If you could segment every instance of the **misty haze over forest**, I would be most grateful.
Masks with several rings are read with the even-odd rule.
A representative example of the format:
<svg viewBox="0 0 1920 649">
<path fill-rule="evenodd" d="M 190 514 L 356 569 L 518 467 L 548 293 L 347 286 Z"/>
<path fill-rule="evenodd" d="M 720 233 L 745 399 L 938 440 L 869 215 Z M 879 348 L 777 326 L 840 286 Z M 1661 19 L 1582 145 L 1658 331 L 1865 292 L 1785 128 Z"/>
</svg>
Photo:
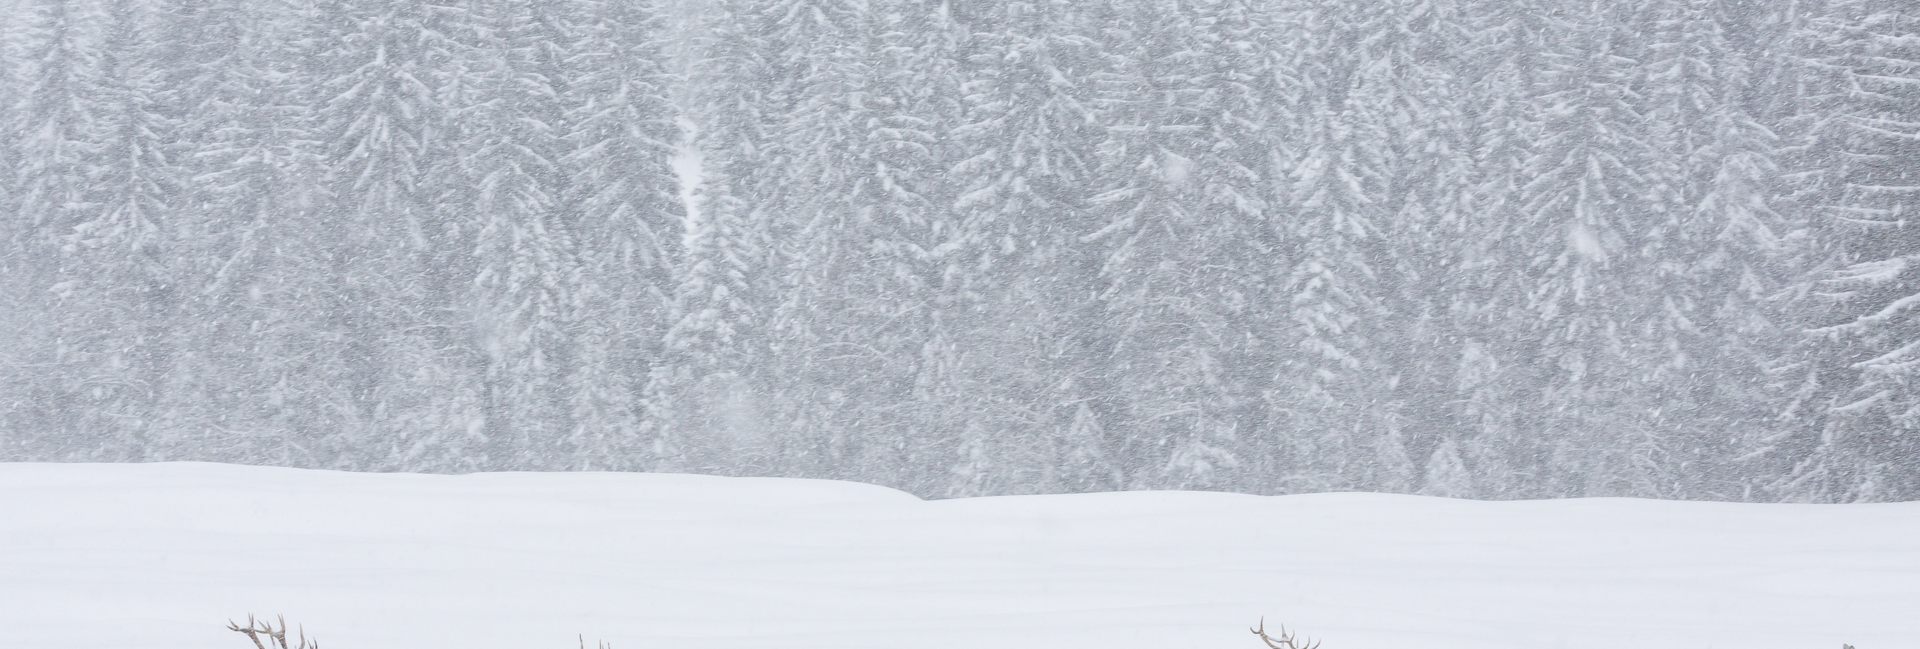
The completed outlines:
<svg viewBox="0 0 1920 649">
<path fill-rule="evenodd" d="M 874 482 L 931 497 L 1155 488 L 1271 493 L 1365 490 L 1482 498 L 1601 496 L 1824 502 L 1920 499 L 1920 233 L 1907 222 L 1920 201 L 1920 7 L 1892 0 L 716 0 L 654 3 L 589 0 L 0 0 L 0 461 L 214 461 L 367 471 L 619 470 L 814 477 Z"/>
</svg>

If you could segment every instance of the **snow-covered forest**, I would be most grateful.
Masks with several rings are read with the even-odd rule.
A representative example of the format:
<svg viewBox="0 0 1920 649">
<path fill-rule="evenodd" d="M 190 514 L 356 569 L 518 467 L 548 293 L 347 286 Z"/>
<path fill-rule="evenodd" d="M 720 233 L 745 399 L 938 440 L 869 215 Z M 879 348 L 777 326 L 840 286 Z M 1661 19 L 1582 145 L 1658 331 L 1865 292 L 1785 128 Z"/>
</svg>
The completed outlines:
<svg viewBox="0 0 1920 649">
<path fill-rule="evenodd" d="M 1664 498 L 1824 502 L 1920 499 L 1920 233 L 1906 225 L 1920 198 L 1920 5 L 1896 0 L 724 0 L 658 3 L 578 0 L 0 0 L 0 317 L 0 460 L 99 461 L 205 460 L 369 471 L 628 470 L 845 478 L 936 496 L 1141 489 L 1208 489 L 1268 493 L 1361 490 L 1488 498 L 1624 495 Z"/>
</svg>

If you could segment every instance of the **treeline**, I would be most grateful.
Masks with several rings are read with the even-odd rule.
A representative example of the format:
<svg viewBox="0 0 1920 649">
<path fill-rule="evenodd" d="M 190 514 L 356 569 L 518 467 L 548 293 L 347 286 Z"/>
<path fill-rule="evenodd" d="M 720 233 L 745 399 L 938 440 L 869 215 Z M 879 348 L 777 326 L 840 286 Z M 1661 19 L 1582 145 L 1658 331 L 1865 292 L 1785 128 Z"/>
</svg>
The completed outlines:
<svg viewBox="0 0 1920 649">
<path fill-rule="evenodd" d="M 1894 0 L 1091 0 L 718 0 L 680 5 L 600 0 L 28 0 L 4 33 L 0 286 L 0 460 L 211 460 L 373 471 L 630 470 L 823 477 L 881 483 L 932 496 L 1166 488 L 1276 493 L 1357 489 L 1492 498 L 1598 495 L 1833 502 L 1920 498 L 1920 266 L 1909 210 L 1920 203 L 1920 11 Z"/>
</svg>

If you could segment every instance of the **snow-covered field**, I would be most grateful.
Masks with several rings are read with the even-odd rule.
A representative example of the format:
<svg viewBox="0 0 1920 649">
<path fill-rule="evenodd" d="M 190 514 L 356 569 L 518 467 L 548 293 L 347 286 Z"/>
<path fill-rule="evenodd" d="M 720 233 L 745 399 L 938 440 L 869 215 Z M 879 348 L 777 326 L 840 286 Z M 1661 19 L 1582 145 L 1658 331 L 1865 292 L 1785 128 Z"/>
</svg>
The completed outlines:
<svg viewBox="0 0 1920 649">
<path fill-rule="evenodd" d="M 1739 505 L 1610 499 L 1492 503 L 1359 493 L 1276 497 L 1160 492 L 925 501 L 877 486 L 818 481 L 634 474 L 373 475 L 204 464 L 92 465 L 0 464 L 0 648 L 240 649 L 251 644 L 223 628 L 228 617 L 280 613 L 317 635 L 326 649 L 564 649 L 601 638 L 622 649 L 1260 649 L 1246 628 L 1262 616 L 1323 641 L 1324 649 L 1594 648 L 1865 649 L 1920 648 L 1920 503 L 1848 506 Z"/>
</svg>

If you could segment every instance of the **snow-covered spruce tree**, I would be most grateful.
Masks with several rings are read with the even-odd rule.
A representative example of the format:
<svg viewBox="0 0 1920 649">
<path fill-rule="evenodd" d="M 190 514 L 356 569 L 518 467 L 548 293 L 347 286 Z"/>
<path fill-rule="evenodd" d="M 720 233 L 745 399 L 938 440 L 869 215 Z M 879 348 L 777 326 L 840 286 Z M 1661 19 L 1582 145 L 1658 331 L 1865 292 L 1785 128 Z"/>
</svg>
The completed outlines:
<svg viewBox="0 0 1920 649">
<path fill-rule="evenodd" d="M 1372 488 L 1408 491 L 1420 483 L 1418 467 L 1446 441 L 1464 438 L 1473 426 L 1456 406 L 1452 386 L 1463 349 L 1456 343 L 1468 329 L 1459 319 L 1461 297 L 1476 279 L 1459 269 L 1473 254 L 1474 221 L 1483 217 L 1474 189 L 1477 171 L 1473 154 L 1471 71 L 1461 69 L 1475 65 L 1459 45 L 1470 41 L 1475 31 L 1465 7 L 1456 2 L 1396 2 L 1380 4 L 1361 42 L 1370 62 L 1356 75 L 1347 101 L 1382 134 L 1375 213 L 1380 220 L 1372 267 L 1381 317 L 1365 327 L 1380 374 L 1373 377 L 1366 408 L 1374 439 L 1367 447 L 1382 455 Z"/>
<path fill-rule="evenodd" d="M 967 440 L 948 495 L 971 495 L 1012 490 L 1078 491 L 1122 488 L 1129 482 L 1114 452 L 1120 430 L 1107 428 L 1117 412 L 1106 367 L 1110 345 L 1094 322 L 1102 315 L 1096 298 L 1101 255 L 1078 238 L 1099 229 L 1084 203 L 1096 166 L 1094 148 L 1104 136 L 1092 106 L 1091 74 L 1103 64 L 1098 41 L 1088 36 L 1098 23 L 1087 13 L 1101 7 L 1053 0 L 998 4 L 970 17 L 975 39 L 967 86 L 965 123 L 954 131 L 957 145 L 968 155 L 952 171 L 965 188 L 955 204 L 974 243 L 968 251 L 989 302 L 982 306 L 1003 324 L 978 338 L 983 357 L 998 360 L 996 376 L 982 378 L 1000 389 L 990 399 L 1000 411 L 986 414 Z M 977 462 L 994 462 L 991 474 Z"/>
<path fill-rule="evenodd" d="M 371 221 L 382 229 L 398 228 L 403 245 L 419 248 L 428 245 L 422 180 L 446 136 L 448 114 L 440 88 L 460 55 L 441 21 L 445 13 L 430 5 L 395 4 L 368 0 L 331 0 L 319 6 L 309 25 L 316 35 L 309 55 L 314 69 L 304 71 L 315 88 L 311 91 L 320 102 L 320 134 L 333 149 L 331 156 L 337 167 L 331 190 L 349 217 Z"/>
<path fill-rule="evenodd" d="M 178 172 L 163 149 L 171 139 L 171 126 L 157 111 L 158 74 L 151 64 L 153 51 L 143 14 L 131 0 L 116 0 L 107 6 L 93 109 L 96 115 L 86 166 L 85 207 L 76 215 L 70 230 L 64 233 L 62 286 L 68 287 L 60 325 L 94 380 L 110 389 L 97 388 L 81 419 L 100 418 L 100 444 L 127 459 L 144 460 L 178 414 L 160 407 L 171 400 L 181 318 L 182 270 L 176 239 L 185 229 L 180 221 Z"/>
<path fill-rule="evenodd" d="M 775 306 L 768 314 L 766 333 L 774 350 L 769 369 L 783 388 L 766 401 L 773 419 L 783 425 L 772 433 L 792 471 L 803 474 L 849 478 L 864 464 L 884 462 L 862 457 L 876 451 L 885 426 L 876 420 L 850 424 L 872 405 L 868 378 L 887 370 L 895 356 L 868 350 L 875 308 L 886 308 L 867 274 L 874 213 L 892 198 L 873 175 L 886 173 L 871 155 L 891 143 L 880 139 L 895 133 L 874 133 L 888 97 L 876 95 L 878 18 L 872 4 L 831 0 L 777 0 L 766 5 L 772 28 L 767 40 L 770 69 L 775 166 L 761 171 L 780 180 L 777 193 L 761 194 L 772 236 L 772 258 L 779 260 Z"/>
<path fill-rule="evenodd" d="M 39 309 L 28 298 L 34 293 L 25 277 L 28 273 L 24 265 L 29 256 L 18 246 L 24 233 L 23 218 L 0 219 L 0 341 L 0 366 L 22 367 L 31 350 L 30 338 L 24 333 Z M 15 112 L 21 101 L 20 90 L 23 86 L 22 59 L 15 51 L 17 43 L 10 25 L 0 28 L 0 161 L 19 160 Z M 0 213 L 19 214 L 14 200 L 15 162 L 0 163 Z M 26 435 L 0 435 L 0 462 L 28 457 L 24 450 L 29 442 Z M 0 370 L 0 389 L 11 390 L 22 382 L 16 372 Z M 14 431 L 12 413 L 0 414 L 0 425 Z"/>
<path fill-rule="evenodd" d="M 772 166 L 766 77 L 770 72 L 763 27 L 767 18 L 753 0 L 725 0 L 707 18 L 694 75 L 707 81 L 692 98 L 699 135 L 695 143 L 702 157 L 704 195 L 690 208 L 675 269 L 673 304 L 659 362 L 651 366 L 643 398 L 647 416 L 643 424 L 657 470 L 737 473 L 764 472 L 773 448 L 764 422 L 762 370 L 767 353 L 764 341 L 767 195 Z"/>
<path fill-rule="evenodd" d="M 1208 480 L 1212 462 L 1231 467 L 1236 461 L 1217 440 L 1218 430 L 1198 402 L 1209 397 L 1188 390 L 1204 390 L 1207 349 L 1182 349 L 1179 333 L 1196 331 L 1193 320 L 1205 320 L 1196 303 L 1180 299 L 1199 292 L 1175 260 L 1206 267 L 1193 239 L 1205 228 L 1194 208 L 1193 163 L 1206 146 L 1203 67 L 1197 57 L 1196 17 L 1176 3 L 1144 0 L 1109 2 L 1115 20 L 1103 26 L 1103 52 L 1110 61 L 1098 75 L 1095 105 L 1107 130 L 1098 149 L 1097 185 L 1089 199 L 1089 218 L 1100 227 L 1081 236 L 1090 253 L 1103 255 L 1092 308 L 1100 315 L 1084 323 L 1097 329 L 1081 334 L 1112 340 L 1107 370 L 1130 379 L 1115 385 L 1114 409 L 1105 423 L 1119 443 L 1107 449 L 1123 467 L 1165 466 L 1172 443 L 1185 442 L 1195 458 L 1182 458 L 1195 479 Z M 1144 476 L 1124 476 L 1129 483 L 1142 484 Z M 1204 437 L 1185 434 L 1208 429 L 1215 433 Z M 1201 367 L 1186 366 L 1185 360 L 1199 361 Z"/>
<path fill-rule="evenodd" d="M 777 371 L 786 389 L 775 406 L 787 429 L 779 434 L 795 472 L 904 486 L 944 468 L 948 458 L 938 437 L 962 421 L 952 410 L 963 397 L 945 382 L 960 380 L 944 313 L 956 305 L 944 271 L 957 251 L 959 235 L 948 208 L 953 192 L 943 173 L 953 162 L 946 135 L 958 118 L 958 33 L 940 4 L 899 0 L 861 6 L 837 4 L 775 8 L 783 20 L 772 49 L 792 84 L 778 131 L 786 187 L 776 211 L 780 259 L 791 260 L 769 330 L 782 350 Z"/>
<path fill-rule="evenodd" d="M 1391 406 L 1396 417 L 1387 425 L 1401 432 L 1412 463 L 1432 465 L 1432 457 L 1451 441 L 1456 456 L 1461 445 L 1478 432 L 1478 417 L 1465 409 L 1457 391 L 1458 370 L 1467 348 L 1461 343 L 1475 333 L 1469 298 L 1481 280 L 1466 268 L 1478 257 L 1478 235 L 1486 230 L 1486 203 L 1479 192 L 1478 119 L 1484 96 L 1475 91 L 1484 69 L 1469 46 L 1478 34 L 1470 2 L 1416 3 L 1401 10 L 1398 21 L 1403 43 L 1393 48 L 1390 82 L 1375 86 L 1387 92 L 1368 92 L 1385 107 L 1396 162 L 1389 166 L 1387 205 L 1394 217 L 1386 235 L 1396 253 L 1382 275 L 1383 298 L 1393 319 L 1384 334 L 1386 363 L 1396 368 Z M 1426 480 L 1416 471 L 1411 487 L 1423 486 Z"/>
<path fill-rule="evenodd" d="M 552 0 L 477 4 L 465 16 L 465 65 L 451 122 L 458 131 L 449 162 L 459 169 L 440 172 L 458 180 L 441 204 L 448 228 L 460 233 L 456 249 L 441 253 L 470 256 L 454 286 L 470 286 L 466 299 L 453 303 L 464 312 L 473 370 L 481 388 L 483 452 L 493 467 L 544 468 L 548 462 L 574 463 L 557 443 L 575 430 L 569 386 L 575 352 L 570 329 L 573 290 L 580 277 L 569 198 L 569 169 L 564 168 L 569 127 L 562 100 L 567 79 L 561 67 L 574 40 L 563 3 Z M 459 206 L 461 214 L 444 214 L 448 203 Z"/>
<path fill-rule="evenodd" d="M 1718 0 L 1667 0 L 1647 8 L 1655 33 L 1649 36 L 1649 115 L 1660 162 L 1652 168 L 1665 175 L 1679 214 L 1656 268 L 1665 298 L 1659 306 L 1673 322 L 1663 364 L 1669 368 L 1652 388 L 1657 396 L 1671 479 L 1661 495 L 1737 499 L 1747 492 L 1729 460 L 1741 439 L 1780 428 L 1763 364 L 1779 354 L 1786 337 L 1771 299 L 1785 283 L 1792 224 L 1772 207 L 1780 185 L 1775 134 L 1751 115 L 1749 57 L 1727 35 L 1748 28 L 1734 5 Z"/>
<path fill-rule="evenodd" d="M 1523 190 L 1527 218 L 1516 241 L 1530 243 L 1528 309 L 1538 350 L 1522 360 L 1550 370 L 1542 380 L 1537 403 L 1552 414 L 1535 433 L 1552 440 L 1553 453 L 1534 468 L 1539 488 L 1556 495 L 1653 495 L 1663 492 L 1669 480 L 1657 400 L 1651 394 L 1672 365 L 1663 352 L 1670 349 L 1679 315 L 1665 308 L 1662 260 L 1681 217 L 1656 172 L 1657 159 L 1633 84 L 1639 62 L 1621 54 L 1620 23 L 1598 4 L 1575 16 L 1559 50 L 1549 57 L 1542 113 L 1543 136 L 1526 168 L 1529 179 Z"/>
<path fill-rule="evenodd" d="M 640 396 L 667 329 L 674 287 L 673 261 L 681 256 L 681 228 L 685 216 L 671 159 L 682 135 L 668 94 L 673 82 L 662 62 L 666 26 L 651 2 L 583 2 L 575 45 L 566 66 L 572 77 L 565 91 L 569 149 L 564 165 L 576 175 L 570 187 L 580 277 L 571 294 L 576 361 L 568 386 L 572 399 L 574 429 L 567 443 L 575 465 L 584 468 L 633 468 L 646 466 L 640 430 Z"/>
<path fill-rule="evenodd" d="M 1417 494 L 1442 497 L 1467 498 L 1477 495 L 1473 475 L 1466 467 L 1455 440 L 1447 439 L 1439 444 L 1429 455 L 1420 489 Z"/>
<path fill-rule="evenodd" d="M 1812 339 L 1785 370 L 1796 392 L 1785 413 L 1799 423 L 1794 432 L 1766 440 L 1756 451 L 1772 457 L 1788 473 L 1767 487 L 1774 497 L 1793 501 L 1846 502 L 1908 499 L 1920 492 L 1915 470 L 1917 407 L 1912 382 L 1920 340 L 1912 313 L 1916 290 L 1916 239 L 1908 220 L 1920 194 L 1915 178 L 1916 135 L 1920 130 L 1920 48 L 1915 45 L 1920 19 L 1900 2 L 1834 1 L 1810 22 L 1805 53 L 1813 78 L 1827 77 L 1807 103 L 1825 129 L 1813 128 L 1811 163 L 1820 165 L 1824 181 L 1813 224 L 1816 259 L 1803 291 L 1835 302 L 1811 330 Z"/>
<path fill-rule="evenodd" d="M 175 124 L 174 164 L 182 170 L 183 186 L 176 218 L 193 234 L 175 242 L 184 270 L 181 307 L 192 313 L 180 325 L 192 353 L 182 354 L 173 369 L 192 401 L 173 405 L 183 423 L 165 450 L 171 456 L 226 461 L 250 460 L 295 465 L 316 463 L 300 441 L 288 437 L 316 407 L 305 379 L 307 352 L 320 344 L 312 323 L 321 318 L 314 303 L 316 269 L 325 264 L 310 243 L 331 234 L 316 208 L 322 187 L 321 147 L 311 130 L 313 111 L 302 94 L 302 33 L 309 7 L 241 2 L 182 2 L 166 4 L 157 26 L 166 82 L 162 102 L 165 116 Z"/>
<path fill-rule="evenodd" d="M 885 5 L 879 25 L 878 87 L 886 92 L 888 113 L 880 124 L 886 146 L 874 154 L 879 164 L 877 176 L 890 195 L 886 210 L 874 213 L 874 238 L 868 253 L 874 259 L 881 294 L 896 296 L 888 311 L 896 324 L 875 327 L 885 349 L 898 349 L 914 360 L 888 379 L 901 381 L 907 409 L 892 425 L 890 444 L 900 455 L 893 484 L 920 493 L 936 493 L 945 487 L 956 445 L 973 419 L 971 413 L 989 388 L 973 381 L 966 341 L 981 323 L 975 317 L 978 301 L 968 290 L 974 268 L 966 264 L 965 246 L 970 239 L 952 207 L 961 187 L 947 173 L 960 158 L 951 133 L 962 121 L 963 48 L 969 43 L 964 25 L 958 24 L 946 1 L 902 0 Z"/>
<path fill-rule="evenodd" d="M 303 413 L 289 434 L 323 466 L 364 469 L 382 467 L 420 469 L 480 466 L 461 447 L 468 429 L 451 425 L 475 417 L 421 416 L 430 408 L 456 408 L 465 400 L 456 360 L 444 357 L 446 345 L 434 336 L 448 331 L 446 322 L 423 316 L 446 313 L 444 282 L 435 280 L 446 267 L 434 244 L 446 224 L 435 223 L 428 174 L 448 149 L 448 115 L 439 90 L 458 53 L 439 21 L 446 16 L 433 5 L 356 0 L 324 0 L 311 9 L 304 55 L 305 100 L 316 106 L 314 137 L 324 143 L 324 205 L 317 207 L 310 245 L 315 256 L 309 299 L 313 357 L 300 377 L 313 387 L 298 395 Z"/>
<path fill-rule="evenodd" d="M 1174 55 L 1175 62 L 1191 57 L 1199 94 L 1188 109 L 1197 120 L 1184 178 L 1174 175 L 1187 198 L 1193 231 L 1181 233 L 1189 253 L 1204 262 L 1184 263 L 1162 258 L 1160 269 L 1175 271 L 1181 285 L 1160 298 L 1182 307 L 1184 335 L 1162 357 L 1178 370 L 1179 394 L 1197 408 L 1184 428 L 1170 431 L 1160 484 L 1170 487 L 1266 489 L 1254 476 L 1269 475 L 1276 430 L 1262 400 L 1276 378 L 1271 370 L 1282 350 L 1276 335 L 1286 329 L 1278 291 L 1286 270 L 1250 260 L 1271 259 L 1284 245 L 1281 219 L 1274 218 L 1283 160 L 1290 160 L 1288 130 L 1298 125 L 1289 96 L 1298 63 L 1285 54 L 1281 16 L 1258 1 L 1222 0 L 1183 4 L 1193 34 L 1189 52 Z"/>
<path fill-rule="evenodd" d="M 983 476 L 991 471 L 985 432 L 1005 423 L 1009 402 L 990 378 L 999 372 L 995 350 L 973 344 L 1000 331 L 988 308 L 993 267 L 980 263 L 985 237 L 956 205 L 967 180 L 950 172 L 968 152 L 954 132 L 965 120 L 965 87 L 977 30 L 988 30 L 988 17 L 965 4 L 938 0 L 896 0 L 876 7 L 876 39 L 870 66 L 880 120 L 871 124 L 867 147 L 873 170 L 863 181 L 885 196 L 884 208 L 871 213 L 865 240 L 852 241 L 872 264 L 866 275 L 876 295 L 889 298 L 867 309 L 866 328 L 884 354 L 900 355 L 869 381 L 875 386 L 865 407 L 882 414 L 888 431 L 874 449 L 896 454 L 896 465 L 880 467 L 877 479 L 921 493 L 944 493 L 955 481 L 949 472 L 958 465 L 971 475 Z M 887 393 L 902 395 L 904 403 L 881 406 L 871 400 Z"/>
<path fill-rule="evenodd" d="M 1370 406 L 1376 378 L 1383 375 L 1378 339 L 1383 317 L 1379 276 L 1393 258 L 1382 231 L 1391 221 L 1384 202 L 1387 177 L 1387 130 L 1381 104 L 1366 95 L 1388 54 L 1382 39 L 1396 14 L 1369 3 L 1330 2 L 1304 12 L 1297 47 L 1302 53 L 1301 87 L 1302 151 L 1288 164 L 1288 194 L 1278 209 L 1285 235 L 1278 262 L 1289 267 L 1285 285 L 1289 329 L 1282 339 L 1294 349 L 1275 370 L 1277 377 L 1267 397 L 1271 409 L 1292 414 L 1289 421 L 1275 422 L 1285 432 L 1282 491 L 1354 488 L 1393 489 L 1408 482 L 1413 471 L 1398 430 L 1386 419 L 1393 414 Z"/>
<path fill-rule="evenodd" d="M 98 51 L 96 41 L 102 20 L 91 4 L 65 0 L 43 0 L 32 3 L 19 49 L 25 62 L 17 103 L 5 114 L 14 156 L 4 161 L 11 196 L 5 225 L 8 302 L 26 318 L 14 324 L 6 372 L 7 390 L 21 405 L 0 410 L 8 430 L 35 431 L 14 450 L 32 457 L 71 459 L 108 459 L 97 454 L 123 452 L 125 446 L 97 437 L 112 430 L 111 418 L 95 417 L 106 409 L 95 400 L 130 398 L 118 383 L 90 384 L 88 377 L 112 361 L 85 341 L 69 342 L 63 334 L 85 324 L 71 316 L 85 305 L 75 303 L 77 283 L 67 282 L 76 263 L 62 250 L 73 227 L 89 216 L 87 167 L 97 153 L 99 86 Z M 28 373 L 15 368 L 39 368 Z"/>
<path fill-rule="evenodd" d="M 85 205 L 84 164 L 96 126 L 92 108 L 98 99 L 98 48 L 89 40 L 100 19 L 87 3 L 70 0 L 42 0 L 32 3 L 33 14 L 24 35 L 24 59 L 28 60 L 18 102 L 9 113 L 18 158 L 9 160 L 13 199 L 19 208 L 20 234 L 32 238 L 56 237 L 72 225 Z"/>
<path fill-rule="evenodd" d="M 14 35 L 20 30 L 16 20 L 0 25 L 0 122 L 9 128 L 0 129 L 0 160 L 19 160 L 19 135 L 11 128 L 16 125 L 14 116 L 23 99 L 22 92 L 26 84 L 25 57 L 19 51 L 22 39 Z M 15 171 L 13 163 L 0 164 L 0 210 L 13 211 Z M 0 226 L 0 246 L 11 240 L 10 226 Z"/>
<path fill-rule="evenodd" d="M 1473 159 L 1469 200 L 1475 209 L 1449 243 L 1455 293 L 1449 295 L 1448 317 L 1457 337 L 1448 344 L 1455 349 L 1450 369 L 1460 454 L 1475 476 L 1475 496 L 1523 498 L 1549 441 L 1534 433 L 1541 410 L 1530 405 L 1546 369 L 1531 361 L 1536 340 L 1528 310 L 1530 247 L 1539 243 L 1526 238 L 1528 215 L 1523 188 L 1528 178 L 1527 165 L 1541 139 L 1544 104 L 1534 99 L 1542 92 L 1544 57 L 1563 25 L 1542 1 L 1469 4 L 1466 19 L 1473 37 L 1460 40 L 1459 73 L 1466 88 L 1463 121 Z"/>
<path fill-rule="evenodd" d="M 1242 2 L 1173 3 L 1146 0 L 1114 3 L 1117 20 L 1104 36 L 1112 63 L 1102 76 L 1097 104 L 1108 132 L 1099 149 L 1102 187 L 1089 201 L 1100 228 L 1082 236 L 1083 242 L 1105 256 L 1100 271 L 1104 285 L 1096 298 L 1105 317 L 1097 325 L 1115 340 L 1110 371 L 1129 378 L 1118 383 L 1123 443 L 1115 454 L 1140 471 L 1129 478 L 1131 486 L 1219 487 L 1241 482 L 1241 438 L 1258 439 L 1263 418 L 1253 416 L 1270 350 L 1256 341 L 1268 334 L 1263 316 L 1271 309 L 1265 283 L 1274 279 L 1257 267 L 1242 273 L 1219 273 L 1271 255 L 1279 244 L 1265 212 L 1274 199 L 1267 183 L 1281 139 L 1270 130 L 1284 127 L 1276 73 L 1281 64 L 1270 42 L 1271 15 Z"/>
</svg>

